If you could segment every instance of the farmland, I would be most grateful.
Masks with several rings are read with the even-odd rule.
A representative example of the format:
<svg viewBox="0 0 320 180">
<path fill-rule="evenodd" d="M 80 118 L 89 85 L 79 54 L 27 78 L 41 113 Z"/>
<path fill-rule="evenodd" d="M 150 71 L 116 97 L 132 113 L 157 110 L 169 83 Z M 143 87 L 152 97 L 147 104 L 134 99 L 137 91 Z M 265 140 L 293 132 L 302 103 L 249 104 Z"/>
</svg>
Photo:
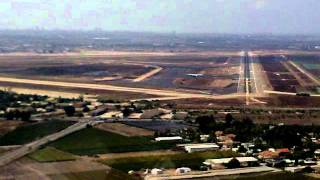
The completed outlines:
<svg viewBox="0 0 320 180">
<path fill-rule="evenodd" d="M 50 144 L 52 146 L 60 150 L 68 152 L 79 155 L 89 155 L 109 153 L 124 152 L 144 151 L 153 150 L 164 149 L 168 149 L 175 146 L 175 143 L 171 143 L 153 142 L 151 137 L 128 137 L 101 130 L 93 128 L 88 128 L 81 131 L 72 134 L 54 142 Z M 81 139 L 81 141 L 78 140 Z"/>
<path fill-rule="evenodd" d="M 18 145 L 28 143 L 37 139 L 61 130 L 64 129 L 73 124 L 72 122 L 60 121 L 46 121 L 48 122 L 43 122 L 39 123 L 29 124 L 22 126 L 21 126 L 10 132 L 0 137 L 0 145 Z"/>
<path fill-rule="evenodd" d="M 193 169 L 199 169 L 199 164 L 202 164 L 203 161 L 207 159 L 214 158 L 232 157 L 237 155 L 236 153 L 230 151 L 226 151 L 222 152 L 199 152 L 190 154 L 182 153 L 171 155 L 150 156 L 146 157 L 119 158 L 112 160 L 107 160 L 102 162 L 116 169 L 126 172 L 130 170 L 140 170 L 146 168 L 170 168 L 185 167 L 189 167 Z"/>
<path fill-rule="evenodd" d="M 39 150 L 29 155 L 29 157 L 39 162 L 49 162 L 66 161 L 75 160 L 75 157 L 71 154 L 57 150 L 57 149 L 50 147 L 46 147 L 46 148 Z"/>
</svg>

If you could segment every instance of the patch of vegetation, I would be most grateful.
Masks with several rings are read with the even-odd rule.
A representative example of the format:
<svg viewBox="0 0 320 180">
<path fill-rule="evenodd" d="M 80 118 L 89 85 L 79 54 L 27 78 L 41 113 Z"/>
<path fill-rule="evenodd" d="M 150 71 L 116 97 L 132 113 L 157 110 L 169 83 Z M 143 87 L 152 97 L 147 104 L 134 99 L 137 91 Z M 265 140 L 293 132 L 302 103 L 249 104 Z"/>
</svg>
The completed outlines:
<svg viewBox="0 0 320 180">
<path fill-rule="evenodd" d="M 25 125 L 17 128 L 15 130 L 8 133 L 0 137 L 0 144 L 1 146 L 8 145 L 19 145 L 28 143 L 40 138 L 48 135 L 62 130 L 73 124 L 73 122 L 72 122 L 54 120 L 52 121 L 47 121 L 39 123 Z"/>
<path fill-rule="evenodd" d="M 63 179 L 74 180 L 121 180 L 137 180 L 141 178 L 137 177 L 133 177 L 128 175 L 128 174 L 112 169 L 112 170 L 108 172 L 105 170 L 90 171 L 82 172 L 68 173 L 51 175 L 50 178 L 53 180 L 59 180 Z"/>
<path fill-rule="evenodd" d="M 224 158 L 237 156 L 237 153 L 230 151 L 214 151 L 210 152 L 204 152 L 188 153 L 184 153 L 169 155 L 151 156 L 145 157 L 141 157 L 123 158 L 111 160 L 102 161 L 102 163 L 106 164 L 114 168 L 122 171 L 127 172 L 131 170 L 140 170 L 146 168 L 169 168 L 188 167 L 192 169 L 199 169 L 201 165 L 206 159 L 217 158 Z"/>
<path fill-rule="evenodd" d="M 108 153 L 130 152 L 143 151 L 155 150 L 164 149 L 168 149 L 174 147 L 176 143 L 153 142 L 151 137 L 127 137 L 97 129 L 93 128 L 86 128 L 86 129 L 79 131 L 58 140 L 50 144 L 52 146 L 63 151 L 64 151 L 79 155 L 90 155 Z"/>
<path fill-rule="evenodd" d="M 61 151 L 56 149 L 52 147 L 46 147 L 46 148 L 39 150 L 29 155 L 29 157 L 39 162 L 50 162 L 65 161 L 69 161 L 77 159 L 72 155 L 72 154 Z"/>
<path fill-rule="evenodd" d="M 119 103 L 123 101 L 124 100 L 117 98 L 119 97 L 115 98 L 114 96 L 103 95 L 99 95 L 97 100 L 99 101 L 97 102 L 106 103 Z"/>
</svg>

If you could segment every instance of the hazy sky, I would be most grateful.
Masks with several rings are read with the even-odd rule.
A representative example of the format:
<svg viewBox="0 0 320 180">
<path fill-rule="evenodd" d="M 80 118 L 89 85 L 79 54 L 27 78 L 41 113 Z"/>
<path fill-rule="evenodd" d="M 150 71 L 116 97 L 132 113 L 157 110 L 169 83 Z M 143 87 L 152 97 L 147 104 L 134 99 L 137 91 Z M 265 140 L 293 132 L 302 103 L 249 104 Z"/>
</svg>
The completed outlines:
<svg viewBox="0 0 320 180">
<path fill-rule="evenodd" d="M 306 34 L 313 33 L 320 34 L 320 0 L 0 0 L 0 28 L 5 29 L 23 29 L 36 27 L 50 29 L 89 29 L 100 28 L 106 30 L 152 31 L 177 32 L 224 33 L 293 33 Z"/>
</svg>

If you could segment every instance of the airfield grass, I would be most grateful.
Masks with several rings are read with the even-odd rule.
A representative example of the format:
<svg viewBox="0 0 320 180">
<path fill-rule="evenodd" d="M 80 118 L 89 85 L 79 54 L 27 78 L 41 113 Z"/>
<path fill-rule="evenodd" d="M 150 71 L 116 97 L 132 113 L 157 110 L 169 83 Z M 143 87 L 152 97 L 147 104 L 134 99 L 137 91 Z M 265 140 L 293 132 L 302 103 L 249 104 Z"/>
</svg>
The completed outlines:
<svg viewBox="0 0 320 180">
<path fill-rule="evenodd" d="M 305 68 L 313 70 L 311 69 L 320 69 L 320 64 L 312 64 L 306 63 L 302 63 Z"/>
<path fill-rule="evenodd" d="M 174 147 L 176 143 L 153 142 L 151 137 L 128 137 L 97 129 L 95 128 L 87 128 L 69 135 L 62 138 L 50 144 L 52 146 L 63 151 L 64 151 L 79 155 L 90 155 L 110 153 L 130 152 L 147 151 L 153 150 L 168 149 Z"/>
<path fill-rule="evenodd" d="M 206 159 L 217 158 L 224 158 L 237 156 L 237 153 L 230 151 L 211 151 L 209 152 L 184 153 L 171 155 L 149 156 L 145 157 L 141 157 L 119 158 L 112 160 L 102 160 L 101 162 L 114 168 L 122 171 L 127 172 L 131 170 L 139 170 L 149 168 L 149 169 L 156 168 L 164 168 L 168 169 L 169 168 L 188 167 L 192 169 L 199 169 L 201 165 Z"/>
<path fill-rule="evenodd" d="M 61 121 L 55 120 L 51 120 L 53 121 L 47 121 L 39 123 L 30 124 L 18 127 L 15 130 L 8 133 L 0 137 L 0 146 L 11 145 L 20 145 L 24 144 L 29 143 L 40 138 L 51 134 L 62 130 L 73 124 L 73 122 Z"/>
<path fill-rule="evenodd" d="M 50 179 L 55 180 L 137 180 L 141 178 L 137 177 L 134 177 L 130 176 L 126 173 L 124 173 L 120 171 L 112 169 L 113 170 L 108 171 L 108 172 L 105 170 L 101 170 L 91 171 L 81 172 L 67 173 L 51 175 L 50 178 Z"/>
<path fill-rule="evenodd" d="M 46 147 L 46 148 L 39 150 L 27 156 L 31 157 L 30 158 L 35 160 L 39 162 L 52 162 L 65 161 L 69 161 L 77 159 L 72 155 L 72 154 L 58 150 L 52 147 Z"/>
</svg>

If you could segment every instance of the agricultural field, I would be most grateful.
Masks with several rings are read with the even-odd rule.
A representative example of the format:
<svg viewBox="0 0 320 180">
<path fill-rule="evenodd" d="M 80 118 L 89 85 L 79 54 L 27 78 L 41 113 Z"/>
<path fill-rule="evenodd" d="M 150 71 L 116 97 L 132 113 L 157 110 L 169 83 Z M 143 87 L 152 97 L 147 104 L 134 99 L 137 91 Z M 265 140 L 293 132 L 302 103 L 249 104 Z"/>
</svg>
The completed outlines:
<svg viewBox="0 0 320 180">
<path fill-rule="evenodd" d="M 124 136 L 130 137 L 139 136 L 153 136 L 155 132 L 141 128 L 134 127 L 119 123 L 101 123 L 96 126 L 96 128 L 109 132 L 110 132 Z"/>
<path fill-rule="evenodd" d="M 77 172 L 58 174 L 48 176 L 53 180 L 59 180 L 63 179 L 68 180 L 111 180 L 120 180 L 118 179 L 125 180 L 140 180 L 140 178 L 128 175 L 127 173 L 119 171 L 113 169 L 108 172 L 107 172 L 104 170 L 87 171 L 81 172 Z"/>
<path fill-rule="evenodd" d="M 41 149 L 33 153 L 28 155 L 30 158 L 35 160 L 39 162 L 52 162 L 65 161 L 69 161 L 77 159 L 72 155 L 72 154 L 61 151 L 51 147 L 45 147 L 47 148 Z"/>
<path fill-rule="evenodd" d="M 39 123 L 28 124 L 21 126 L 10 132 L 1 136 L 0 137 L 0 144 L 1 146 L 10 145 L 19 145 L 28 143 L 45 136 L 62 130 L 73 124 L 73 122 L 61 121 L 55 120 L 51 120 L 53 121 L 47 121 Z"/>
<path fill-rule="evenodd" d="M 113 160 L 109 159 L 102 162 L 116 169 L 126 172 L 130 170 L 136 170 L 158 168 L 166 168 L 166 169 L 182 167 L 189 167 L 196 170 L 200 168 L 200 166 L 206 159 L 217 158 L 233 157 L 238 154 L 231 151 L 212 151 L 211 152 L 207 152 L 185 153 L 181 153 L 170 155 L 162 155 L 156 156 L 140 157 L 118 158 Z"/>
<path fill-rule="evenodd" d="M 49 145 L 52 146 L 60 150 L 68 152 L 79 155 L 90 155 L 110 153 L 127 152 L 146 151 L 153 150 L 168 149 L 174 147 L 175 143 L 152 142 L 152 137 L 135 136 L 137 137 L 128 137 L 116 134 L 102 130 L 94 128 L 88 128 L 72 134 L 58 140 Z"/>
<path fill-rule="evenodd" d="M 22 125 L 24 123 L 21 121 L 14 121 L 0 120 L 0 137 L 5 134 L 16 129 L 18 127 Z"/>
</svg>

